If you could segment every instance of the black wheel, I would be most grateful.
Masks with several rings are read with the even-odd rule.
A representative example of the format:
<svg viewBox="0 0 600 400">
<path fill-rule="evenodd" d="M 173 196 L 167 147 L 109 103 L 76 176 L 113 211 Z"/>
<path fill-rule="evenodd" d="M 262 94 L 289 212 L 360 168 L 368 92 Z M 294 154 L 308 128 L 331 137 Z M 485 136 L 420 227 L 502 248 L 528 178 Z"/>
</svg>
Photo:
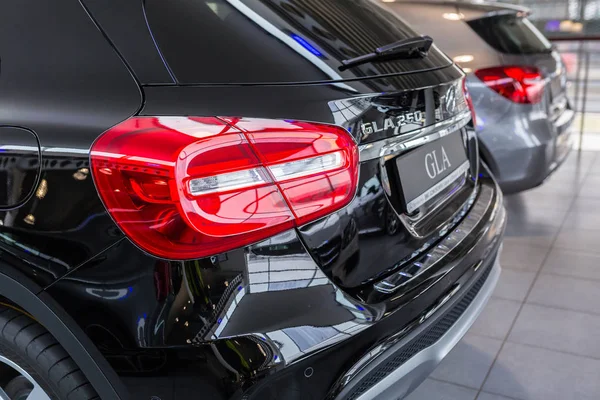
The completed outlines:
<svg viewBox="0 0 600 400">
<path fill-rule="evenodd" d="M 94 389 L 72 359 L 54 337 L 41 325 L 25 314 L 0 305 L 0 399 L 21 400 L 90 400 L 99 398 Z"/>
<path fill-rule="evenodd" d="M 400 223 L 400 222 L 394 211 L 389 207 L 386 207 L 385 216 L 385 229 L 387 234 L 391 236 L 395 235 L 398 231 Z"/>
</svg>

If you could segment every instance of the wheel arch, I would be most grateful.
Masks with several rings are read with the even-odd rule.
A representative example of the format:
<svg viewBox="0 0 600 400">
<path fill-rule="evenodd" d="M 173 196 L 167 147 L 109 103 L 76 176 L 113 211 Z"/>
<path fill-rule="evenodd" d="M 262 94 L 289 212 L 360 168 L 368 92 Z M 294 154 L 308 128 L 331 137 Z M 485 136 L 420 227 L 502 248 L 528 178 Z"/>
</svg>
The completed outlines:
<svg viewBox="0 0 600 400">
<path fill-rule="evenodd" d="M 52 334 L 75 362 L 95 389 L 101 399 L 105 400 L 122 400 L 129 399 L 129 393 L 119 377 L 97 348 L 73 319 L 52 297 L 33 281 L 5 262 L 0 262 L 0 295 L 13 303 L 31 316 Z"/>
</svg>

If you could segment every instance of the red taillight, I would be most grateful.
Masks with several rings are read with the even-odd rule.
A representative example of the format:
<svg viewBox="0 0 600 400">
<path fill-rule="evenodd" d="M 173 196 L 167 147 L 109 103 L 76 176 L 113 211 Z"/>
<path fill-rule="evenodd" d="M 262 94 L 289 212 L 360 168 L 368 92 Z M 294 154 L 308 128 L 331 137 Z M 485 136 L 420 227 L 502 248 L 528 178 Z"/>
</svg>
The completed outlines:
<svg viewBox="0 0 600 400">
<path fill-rule="evenodd" d="M 489 87 L 504 97 L 516 103 L 529 104 L 535 104 L 540 102 L 543 96 L 544 80 L 538 68 L 531 66 L 505 66 L 482 69 L 475 71 L 475 75 Z"/>
<path fill-rule="evenodd" d="M 305 122 L 236 118 L 152 117 L 134 117 L 108 130 L 92 145 L 91 156 L 92 174 L 100 196 L 110 214 L 128 237 L 148 253 L 167 259 L 188 259 L 204 257 L 247 245 L 328 214 L 345 206 L 351 201 L 356 190 L 358 174 L 358 149 L 351 136 L 341 127 Z"/>
<path fill-rule="evenodd" d="M 474 107 L 472 99 L 468 91 L 466 78 L 464 79 L 463 80 L 463 91 L 465 100 L 471 113 L 472 119 L 472 123 L 473 127 L 476 127 L 476 116 Z"/>
</svg>

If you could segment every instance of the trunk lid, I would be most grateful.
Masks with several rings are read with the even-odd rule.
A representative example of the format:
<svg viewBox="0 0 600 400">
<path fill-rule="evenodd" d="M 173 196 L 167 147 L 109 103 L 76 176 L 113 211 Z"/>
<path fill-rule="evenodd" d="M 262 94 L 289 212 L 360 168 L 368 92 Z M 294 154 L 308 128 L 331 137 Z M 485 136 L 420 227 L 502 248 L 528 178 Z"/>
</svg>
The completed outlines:
<svg viewBox="0 0 600 400">
<path fill-rule="evenodd" d="M 359 178 L 355 198 L 345 208 L 298 228 L 304 244 L 323 271 L 336 283 L 352 294 L 365 285 L 402 270 L 408 279 L 420 273 L 414 259 L 440 244 L 451 228 L 460 221 L 474 196 L 477 183 L 478 152 L 474 133 L 465 128 L 471 117 L 462 90 L 463 74 L 457 66 L 431 72 L 347 82 L 348 90 L 335 83 L 318 85 L 286 85 L 146 87 L 143 115 L 194 115 L 239 116 L 259 118 L 315 121 L 342 126 L 352 134 L 360 148 Z"/>
<path fill-rule="evenodd" d="M 346 209 L 299 229 L 305 243 L 323 270 L 339 285 L 352 291 L 400 270 L 404 271 L 407 282 L 419 274 L 421 266 L 410 261 L 428 251 L 440 241 L 464 215 L 476 193 L 478 170 L 478 155 L 475 135 L 466 128 L 471 115 L 462 92 L 462 77 L 430 87 L 337 100 L 328 103 L 336 118 L 336 123 L 351 131 L 359 143 L 360 155 L 360 176 L 356 198 Z"/>
<path fill-rule="evenodd" d="M 325 122 L 344 127 L 353 135 L 360 148 L 359 184 L 355 199 L 344 209 L 298 228 L 305 245 L 325 273 L 342 287 L 352 290 L 397 271 L 438 243 L 463 215 L 476 186 L 478 161 L 476 139 L 464 129 L 471 117 L 462 89 L 464 74 L 433 45 L 427 56 L 382 62 L 369 62 L 347 69 L 340 69 L 343 60 L 374 52 L 379 47 L 420 35 L 391 13 L 370 0 L 177 0 L 169 1 L 147 0 L 145 4 L 149 24 L 159 47 L 177 79 L 179 88 L 147 87 L 144 113 L 152 115 L 192 115 L 237 116 Z M 417 275 L 419 270 L 406 271 L 407 279 Z"/>
<path fill-rule="evenodd" d="M 451 65 L 452 61 L 433 45 L 427 57 L 380 62 L 371 62 L 340 71 L 342 61 L 373 52 L 378 48 L 400 40 L 418 36 L 405 22 L 376 3 L 368 0 L 170 0 L 146 0 L 145 7 L 148 23 L 158 47 L 179 84 L 206 84 L 307 83 L 340 81 L 394 74 L 407 74 L 438 69 Z"/>
</svg>

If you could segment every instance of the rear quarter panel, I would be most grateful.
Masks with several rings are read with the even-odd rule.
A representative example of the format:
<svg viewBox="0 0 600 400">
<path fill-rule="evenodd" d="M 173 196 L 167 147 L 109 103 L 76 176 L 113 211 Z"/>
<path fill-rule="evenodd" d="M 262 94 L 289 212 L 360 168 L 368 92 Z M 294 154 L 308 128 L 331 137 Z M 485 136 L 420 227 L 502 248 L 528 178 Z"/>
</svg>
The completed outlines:
<svg viewBox="0 0 600 400">
<path fill-rule="evenodd" d="M 88 169 L 89 148 L 98 135 L 108 128 L 135 113 L 141 105 L 142 97 L 136 82 L 113 48 L 77 1 L 61 0 L 50 2 L 39 0 L 27 0 L 16 2 L 4 2 L 0 7 L 0 124 L 25 128 L 34 132 L 41 149 L 41 165 L 31 165 L 30 173 L 35 173 L 36 166 L 40 168 L 39 181 L 35 195 L 19 207 L 10 209 L 0 209 L 0 252 L 42 287 L 51 283 L 67 272 L 91 258 L 121 238 L 99 200 Z M 30 146 L 30 142 L 24 141 L 20 145 Z"/>
</svg>

